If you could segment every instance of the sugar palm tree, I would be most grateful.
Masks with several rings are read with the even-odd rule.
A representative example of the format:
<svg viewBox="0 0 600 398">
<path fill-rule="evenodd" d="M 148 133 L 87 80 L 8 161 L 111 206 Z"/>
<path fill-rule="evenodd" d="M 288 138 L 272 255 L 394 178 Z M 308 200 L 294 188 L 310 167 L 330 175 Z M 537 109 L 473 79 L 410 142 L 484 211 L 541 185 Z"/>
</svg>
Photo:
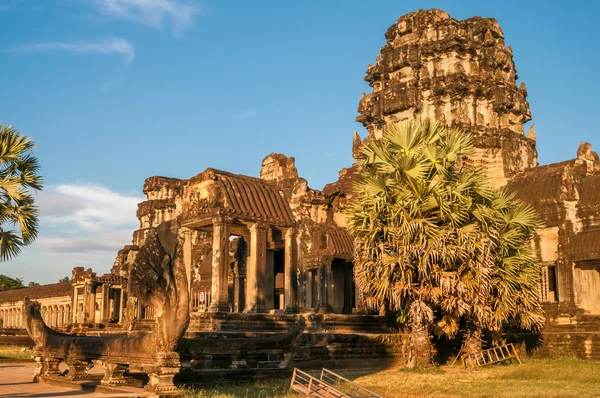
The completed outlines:
<svg viewBox="0 0 600 398">
<path fill-rule="evenodd" d="M 18 255 L 23 246 L 29 245 L 36 239 L 38 231 L 38 211 L 31 190 L 42 190 L 42 177 L 38 175 L 39 167 L 38 160 L 30 153 L 34 148 L 34 144 L 31 138 L 24 136 L 11 126 L 0 125 L 0 261 L 6 261 Z"/>
<path fill-rule="evenodd" d="M 355 279 L 368 307 L 377 308 L 383 304 L 410 320 L 412 347 L 410 365 L 421 365 L 430 361 L 429 337 L 431 332 L 453 338 L 464 325 L 472 342 L 483 329 L 500 330 L 506 322 L 513 321 L 526 328 L 534 328 L 542 324 L 543 318 L 538 296 L 540 270 L 530 243 L 539 225 L 535 212 L 509 195 L 492 187 L 483 171 L 465 161 L 473 149 L 470 135 L 455 129 L 448 129 L 431 120 L 420 121 L 410 120 L 386 126 L 382 138 L 364 145 L 362 151 L 365 156 L 359 163 L 361 179 L 355 186 L 355 193 L 348 211 L 348 223 L 355 238 Z"/>
</svg>

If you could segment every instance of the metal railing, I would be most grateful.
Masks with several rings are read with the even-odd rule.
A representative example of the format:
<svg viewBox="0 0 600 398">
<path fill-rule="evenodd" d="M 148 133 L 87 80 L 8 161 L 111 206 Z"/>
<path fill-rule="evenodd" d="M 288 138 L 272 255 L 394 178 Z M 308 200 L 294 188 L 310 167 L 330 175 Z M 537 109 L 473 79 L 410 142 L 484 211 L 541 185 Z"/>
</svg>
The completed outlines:
<svg viewBox="0 0 600 398">
<path fill-rule="evenodd" d="M 323 398 L 382 398 L 381 396 L 327 369 L 323 368 L 319 379 L 308 374 L 296 368 L 295 367 L 290 386 L 292 389 L 302 394 L 306 397 Z"/>
<path fill-rule="evenodd" d="M 332 386 L 296 368 L 295 367 L 290 386 L 293 390 L 301 394 L 306 397 L 323 398 L 352 398 L 352 397 L 338 390 Z"/>
<path fill-rule="evenodd" d="M 347 379 L 342 376 L 331 371 L 325 368 L 323 368 L 320 376 L 320 380 L 328 384 L 333 386 L 344 393 L 353 398 L 383 398 L 374 392 L 367 389 L 352 381 Z"/>
</svg>

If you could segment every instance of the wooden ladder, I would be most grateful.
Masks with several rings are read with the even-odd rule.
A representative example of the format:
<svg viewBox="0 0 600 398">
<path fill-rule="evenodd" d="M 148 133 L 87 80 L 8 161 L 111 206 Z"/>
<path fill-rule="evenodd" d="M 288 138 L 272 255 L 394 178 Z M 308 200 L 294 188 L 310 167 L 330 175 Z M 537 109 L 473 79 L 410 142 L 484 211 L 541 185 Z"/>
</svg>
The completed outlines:
<svg viewBox="0 0 600 398">
<path fill-rule="evenodd" d="M 521 361 L 517 352 L 513 344 L 511 343 L 505 345 L 491 348 L 470 354 L 466 354 L 462 356 L 464 368 L 472 368 L 507 361 L 515 358 L 520 365 Z"/>
</svg>

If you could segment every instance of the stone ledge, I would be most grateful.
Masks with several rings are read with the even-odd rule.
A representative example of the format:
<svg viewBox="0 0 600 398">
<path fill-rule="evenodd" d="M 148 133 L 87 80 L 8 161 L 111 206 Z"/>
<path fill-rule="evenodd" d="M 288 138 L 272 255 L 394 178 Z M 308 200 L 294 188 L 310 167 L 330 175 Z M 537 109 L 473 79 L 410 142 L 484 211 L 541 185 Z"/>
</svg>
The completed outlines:
<svg viewBox="0 0 600 398">
<path fill-rule="evenodd" d="M 85 391 L 106 394 L 111 394 L 115 397 L 115 394 L 123 394 L 122 397 L 151 397 L 153 394 L 141 388 L 129 387 L 119 387 L 117 388 L 105 386 L 100 384 L 100 380 L 69 380 L 63 377 L 41 376 L 37 376 L 34 381 L 43 384 L 51 386 L 67 388 L 75 390 Z"/>
</svg>

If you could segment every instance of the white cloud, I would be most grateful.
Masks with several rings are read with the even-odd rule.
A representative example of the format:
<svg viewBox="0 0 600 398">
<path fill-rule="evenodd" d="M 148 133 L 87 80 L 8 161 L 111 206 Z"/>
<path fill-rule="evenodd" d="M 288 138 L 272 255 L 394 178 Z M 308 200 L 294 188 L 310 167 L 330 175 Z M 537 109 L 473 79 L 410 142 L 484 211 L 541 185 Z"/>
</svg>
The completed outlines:
<svg viewBox="0 0 600 398">
<path fill-rule="evenodd" d="M 109 17 L 127 19 L 132 20 L 160 29 L 165 25 L 170 24 L 172 31 L 176 34 L 187 28 L 192 24 L 194 16 L 198 10 L 197 7 L 189 3 L 176 0 L 94 0 L 95 7 L 103 14 Z"/>
<path fill-rule="evenodd" d="M 102 186 L 91 184 L 63 184 L 46 187 L 37 194 L 36 200 L 40 211 L 40 232 L 37 240 L 23 251 L 17 258 L 3 264 L 3 273 L 16 277 L 24 277 L 26 281 L 35 281 L 41 283 L 55 283 L 61 276 L 70 275 L 72 267 L 79 266 L 92 269 L 99 274 L 109 271 L 112 265 L 118 250 L 125 245 L 131 244 L 134 230 L 139 229 L 139 222 L 136 217 L 137 204 L 145 198 L 120 194 Z"/>
<path fill-rule="evenodd" d="M 237 114 L 236 117 L 236 118 L 241 119 L 247 119 L 253 117 L 257 114 L 256 110 L 252 109 L 244 111 L 243 111 Z"/>
<path fill-rule="evenodd" d="M 41 237 L 35 242 L 39 250 L 50 253 L 73 254 L 95 252 L 108 252 L 114 256 L 120 248 L 127 244 L 131 244 L 132 238 L 132 230 L 126 229 L 109 232 L 89 237 L 66 238 L 62 237 Z"/>
<path fill-rule="evenodd" d="M 38 203 L 40 211 L 40 220 L 42 225 L 51 224 L 62 226 L 66 226 L 70 229 L 74 228 L 86 232 L 105 232 L 124 227 L 136 228 L 138 224 L 136 216 L 137 204 L 144 199 L 139 197 L 121 195 L 106 188 L 96 185 L 63 184 L 56 186 L 47 187 L 39 194 Z"/>
<path fill-rule="evenodd" d="M 13 50 L 24 52 L 62 51 L 81 54 L 119 54 L 125 56 L 125 63 L 130 63 L 135 58 L 135 52 L 133 47 L 126 39 L 115 37 L 111 37 L 95 42 L 84 41 L 74 42 L 51 42 L 33 43 L 16 46 Z"/>
</svg>

